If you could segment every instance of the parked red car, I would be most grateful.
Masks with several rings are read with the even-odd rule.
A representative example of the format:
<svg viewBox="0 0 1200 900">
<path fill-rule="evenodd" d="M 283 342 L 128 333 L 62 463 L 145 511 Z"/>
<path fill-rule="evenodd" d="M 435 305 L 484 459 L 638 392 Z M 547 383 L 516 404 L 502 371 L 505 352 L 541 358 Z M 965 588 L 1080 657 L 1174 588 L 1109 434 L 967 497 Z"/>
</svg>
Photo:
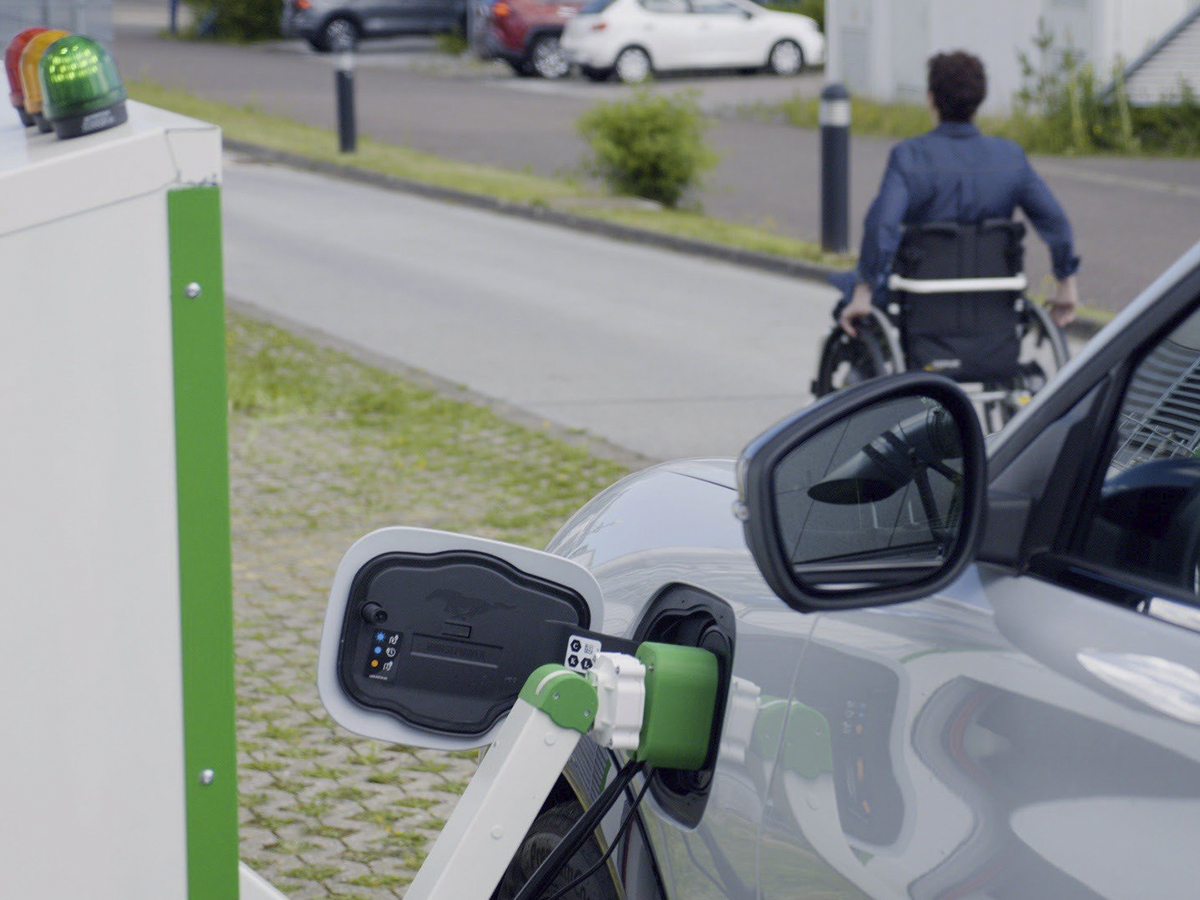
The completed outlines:
<svg viewBox="0 0 1200 900">
<path fill-rule="evenodd" d="M 570 66 L 559 45 L 559 39 L 567 20 L 576 15 L 584 4 L 583 0 L 494 0 L 488 12 L 483 55 L 504 59 L 518 76 L 537 76 L 550 79 L 561 78 L 569 73 Z"/>
</svg>

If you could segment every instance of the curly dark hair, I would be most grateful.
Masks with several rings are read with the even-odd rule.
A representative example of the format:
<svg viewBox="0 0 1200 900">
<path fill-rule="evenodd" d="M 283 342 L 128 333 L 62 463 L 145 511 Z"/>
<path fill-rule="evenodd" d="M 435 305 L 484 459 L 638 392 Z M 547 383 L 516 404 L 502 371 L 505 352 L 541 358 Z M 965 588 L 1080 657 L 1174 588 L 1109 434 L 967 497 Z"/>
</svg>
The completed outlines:
<svg viewBox="0 0 1200 900">
<path fill-rule="evenodd" d="M 987 93 L 987 79 L 982 61 L 977 57 L 964 51 L 957 51 L 950 53 L 938 53 L 928 60 L 928 88 L 942 121 L 966 122 L 971 120 Z"/>
</svg>

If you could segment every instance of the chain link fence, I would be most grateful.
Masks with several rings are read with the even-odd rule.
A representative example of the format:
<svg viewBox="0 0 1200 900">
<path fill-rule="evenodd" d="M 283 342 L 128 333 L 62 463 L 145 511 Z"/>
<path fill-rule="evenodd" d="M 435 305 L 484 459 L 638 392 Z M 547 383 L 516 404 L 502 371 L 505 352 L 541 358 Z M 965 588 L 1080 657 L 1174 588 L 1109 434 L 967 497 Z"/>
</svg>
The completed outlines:
<svg viewBox="0 0 1200 900">
<path fill-rule="evenodd" d="M 0 0 L 0 47 L 6 46 L 13 36 L 20 31 L 31 26 L 42 26 L 62 29 L 81 34 L 85 34 L 103 43 L 111 49 L 113 36 L 112 13 L 113 0 Z"/>
</svg>

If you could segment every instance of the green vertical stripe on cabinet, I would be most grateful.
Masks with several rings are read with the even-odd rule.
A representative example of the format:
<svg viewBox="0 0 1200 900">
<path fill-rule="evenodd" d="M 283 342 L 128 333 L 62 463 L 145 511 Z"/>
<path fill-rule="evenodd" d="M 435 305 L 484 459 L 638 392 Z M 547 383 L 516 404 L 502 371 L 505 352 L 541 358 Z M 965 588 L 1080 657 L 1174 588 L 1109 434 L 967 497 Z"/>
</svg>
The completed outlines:
<svg viewBox="0 0 1200 900">
<path fill-rule="evenodd" d="M 238 896 L 238 843 L 235 716 L 224 309 L 219 187 L 194 187 L 169 191 L 168 198 L 181 607 L 188 900 L 235 900 Z M 204 772 L 211 771 L 213 780 L 205 785 Z"/>
</svg>

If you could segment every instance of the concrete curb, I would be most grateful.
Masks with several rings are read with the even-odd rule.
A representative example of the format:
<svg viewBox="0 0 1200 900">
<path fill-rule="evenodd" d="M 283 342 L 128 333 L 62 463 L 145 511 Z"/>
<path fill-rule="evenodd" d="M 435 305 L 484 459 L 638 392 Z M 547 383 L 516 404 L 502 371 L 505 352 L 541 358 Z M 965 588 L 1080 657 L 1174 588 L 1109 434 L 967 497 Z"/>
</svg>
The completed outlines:
<svg viewBox="0 0 1200 900">
<path fill-rule="evenodd" d="M 374 172 L 354 166 L 324 161 L 247 142 L 225 139 L 224 148 L 259 162 L 280 164 L 354 182 L 573 229 L 587 233 L 730 263 L 778 275 L 825 282 L 829 275 L 842 270 L 823 264 L 738 248 L 597 219 L 543 206 L 503 200 L 485 195 Z M 1068 337 L 1086 341 L 1095 335 L 1104 325 L 1088 320 L 1077 320 L 1064 330 Z"/>
</svg>

